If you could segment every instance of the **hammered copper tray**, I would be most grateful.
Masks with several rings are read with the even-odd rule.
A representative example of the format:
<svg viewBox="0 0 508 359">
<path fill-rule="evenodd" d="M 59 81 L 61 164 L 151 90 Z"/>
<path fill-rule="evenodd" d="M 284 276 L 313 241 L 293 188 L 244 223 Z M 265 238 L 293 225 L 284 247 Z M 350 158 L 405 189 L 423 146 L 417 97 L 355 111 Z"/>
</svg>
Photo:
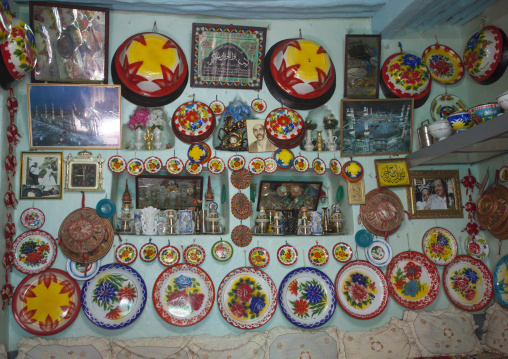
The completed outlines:
<svg viewBox="0 0 508 359">
<path fill-rule="evenodd" d="M 508 218 L 508 189 L 501 185 L 494 185 L 486 190 L 484 194 L 479 198 L 477 206 L 477 216 L 478 222 L 484 229 L 492 230 L 496 232 L 503 228 L 507 218 Z"/>
<path fill-rule="evenodd" d="M 64 246 L 69 250 L 75 253 L 86 253 L 92 251 L 98 247 L 105 238 L 104 224 L 101 217 L 97 214 L 96 209 L 88 208 L 83 208 L 71 212 L 63 221 L 60 227 L 58 236 L 61 243 L 61 247 Z"/>
<path fill-rule="evenodd" d="M 404 219 L 404 211 L 402 203 L 395 193 L 386 189 L 374 189 L 367 194 L 365 204 L 360 206 L 360 217 L 367 230 L 374 234 L 379 236 L 392 235 L 400 228 L 402 220 Z"/>
</svg>

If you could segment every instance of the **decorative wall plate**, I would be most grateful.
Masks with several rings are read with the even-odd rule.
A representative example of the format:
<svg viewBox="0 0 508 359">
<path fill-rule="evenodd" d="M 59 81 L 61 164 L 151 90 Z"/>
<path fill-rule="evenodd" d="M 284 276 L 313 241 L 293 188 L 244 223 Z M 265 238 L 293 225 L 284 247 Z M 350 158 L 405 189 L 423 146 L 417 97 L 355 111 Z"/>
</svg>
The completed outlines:
<svg viewBox="0 0 508 359">
<path fill-rule="evenodd" d="M 155 174 L 161 171 L 162 167 L 162 162 L 159 158 L 154 156 L 150 156 L 145 160 L 144 165 L 145 171 L 149 173 L 150 174 Z"/>
<path fill-rule="evenodd" d="M 155 243 L 148 242 L 150 243 L 145 243 L 140 249 L 139 254 L 140 258 L 145 262 L 151 262 L 155 260 L 158 256 L 158 248 Z"/>
<path fill-rule="evenodd" d="M 32 230 L 20 234 L 14 241 L 12 245 L 12 252 L 14 255 L 14 267 L 23 274 L 36 274 L 44 271 L 51 267 L 55 260 L 58 252 L 57 244 L 53 237 L 47 232 L 40 230 Z"/>
<path fill-rule="evenodd" d="M 258 328 L 265 324 L 272 318 L 277 306 L 277 290 L 275 285 L 269 275 L 258 269 L 251 267 L 240 267 L 232 271 L 226 275 L 219 286 L 217 294 L 217 304 L 222 315 L 226 321 L 237 328 L 246 330 Z"/>
<path fill-rule="evenodd" d="M 184 164 L 182 160 L 176 157 L 172 157 L 167 160 L 165 165 L 167 172 L 173 175 L 177 175 L 181 173 L 183 170 L 185 165 Z"/>
<path fill-rule="evenodd" d="M 330 160 L 329 166 L 333 174 L 337 175 L 341 175 L 342 173 L 342 166 L 339 160 L 335 159 Z"/>
<path fill-rule="evenodd" d="M 240 220 L 244 220 L 250 217 L 252 213 L 252 207 L 251 203 L 247 197 L 242 193 L 238 193 L 233 196 L 231 203 L 231 211 L 235 218 Z"/>
<path fill-rule="evenodd" d="M 310 248 L 308 253 L 308 257 L 311 263 L 316 266 L 322 266 L 326 264 L 328 262 L 329 256 L 328 252 L 325 247 L 324 247 L 320 245 L 314 245 L 314 246 Z"/>
<path fill-rule="evenodd" d="M 111 200 L 107 198 L 103 198 L 97 202 L 96 209 L 97 214 L 101 217 L 105 218 L 109 218 L 113 216 L 115 214 L 116 210 L 116 204 Z"/>
<path fill-rule="evenodd" d="M 230 157 L 228 161 L 228 166 L 232 171 L 236 171 L 241 169 L 244 168 L 246 162 L 244 157 L 240 155 L 234 155 Z"/>
<path fill-rule="evenodd" d="M 507 166 L 503 166 L 499 171 L 499 175 L 498 175 L 500 183 L 501 182 L 506 182 L 508 179 L 508 168 Z"/>
<path fill-rule="evenodd" d="M 33 230 L 38 229 L 44 225 L 45 221 L 45 215 L 40 209 L 36 208 L 28 208 L 21 213 L 20 220 L 22 225 L 29 230 Z"/>
<path fill-rule="evenodd" d="M 281 310 L 288 320 L 299 327 L 311 329 L 322 326 L 332 318 L 336 308 L 336 301 L 335 290 L 332 282 L 326 274 L 317 269 L 309 267 L 302 267 L 289 272 L 282 281 L 279 287 L 278 296 Z"/>
<path fill-rule="evenodd" d="M 365 248 L 365 255 L 368 261 L 372 264 L 378 267 L 382 267 L 388 265 L 392 258 L 393 254 L 391 247 L 385 240 L 374 240 L 372 244 L 369 247 Z"/>
<path fill-rule="evenodd" d="M 439 95 L 433 100 L 431 104 L 430 111 L 432 117 L 434 121 L 446 120 L 448 116 L 452 113 L 461 111 L 465 111 L 467 109 L 465 105 L 460 98 L 454 95 L 445 93 Z"/>
<path fill-rule="evenodd" d="M 360 229 L 362 230 L 358 230 L 355 234 L 355 242 L 358 246 L 363 247 L 369 247 L 373 242 L 373 237 L 372 233 L 365 229 Z"/>
<path fill-rule="evenodd" d="M 269 113 L 265 120 L 265 127 L 268 138 L 274 140 L 276 145 L 286 142 L 290 143 L 294 142 L 295 139 L 300 137 L 304 127 L 304 122 L 299 113 L 289 108 L 278 108 Z"/>
<path fill-rule="evenodd" d="M 188 143 L 193 143 L 202 142 L 211 136 L 215 128 L 216 124 L 215 116 L 211 108 L 202 102 L 194 101 L 190 101 L 179 106 L 174 113 L 171 123 L 175 136 L 183 142 Z"/>
<path fill-rule="evenodd" d="M 363 178 L 364 172 L 363 166 L 358 162 L 353 160 L 350 160 L 345 163 L 342 167 L 342 174 L 345 179 L 350 182 L 357 182 Z"/>
<path fill-rule="evenodd" d="M 181 327 L 191 326 L 203 320 L 209 313 L 213 305 L 215 298 L 215 291 L 213 283 L 209 275 L 202 269 L 193 265 L 182 263 L 166 269 L 159 276 L 155 282 L 152 293 L 153 304 L 157 312 L 161 318 L 170 324 Z"/>
<path fill-rule="evenodd" d="M 121 156 L 117 155 L 113 155 L 108 161 L 108 166 L 111 171 L 115 173 L 120 173 L 124 171 L 126 169 L 127 165 L 125 159 Z"/>
<path fill-rule="evenodd" d="M 115 263 L 102 266 L 94 277 L 86 281 L 83 286 L 81 296 L 81 305 L 84 312 L 90 321 L 102 328 L 109 329 L 117 329 L 122 328 L 132 323 L 140 316 L 144 309 L 147 298 L 147 294 L 145 282 L 138 272 L 131 267 Z"/>
<path fill-rule="evenodd" d="M 197 175 L 201 173 L 203 169 L 203 165 L 201 164 L 194 163 L 189 160 L 187 160 L 187 162 L 185 164 L 185 168 L 188 173 L 192 175 Z"/>
<path fill-rule="evenodd" d="M 273 173 L 276 171 L 277 167 L 277 162 L 272 158 L 267 158 L 264 160 L 265 164 L 265 172 L 268 173 Z"/>
<path fill-rule="evenodd" d="M 103 241 L 106 234 L 103 218 L 98 215 L 95 209 L 89 208 L 82 208 L 74 211 L 67 215 L 61 224 L 59 231 L 58 237 L 60 241 L 60 246 L 64 246 L 69 250 L 78 254 L 90 252 L 97 248 Z"/>
<path fill-rule="evenodd" d="M 196 244 L 193 244 L 186 247 L 183 254 L 183 258 L 186 263 L 199 266 L 200 265 L 204 262 L 206 256 L 205 251 L 202 247 Z"/>
<path fill-rule="evenodd" d="M 227 261 L 232 258 L 233 252 L 233 248 L 231 244 L 229 242 L 220 240 L 213 244 L 212 248 L 211 249 L 212 255 L 216 260 L 221 261 Z"/>
<path fill-rule="evenodd" d="M 267 105 L 265 101 L 262 99 L 256 98 L 258 99 L 254 99 L 251 103 L 251 107 L 254 112 L 258 113 L 262 113 L 267 110 Z"/>
<path fill-rule="evenodd" d="M 218 116 L 223 114 L 225 110 L 225 105 L 221 101 L 215 100 L 216 101 L 212 101 L 209 106 L 215 115 Z"/>
<path fill-rule="evenodd" d="M 333 256 L 338 262 L 342 263 L 346 263 L 352 258 L 353 252 L 352 248 L 346 243 L 342 242 L 338 242 L 333 248 Z"/>
<path fill-rule="evenodd" d="M 66 265 L 67 271 L 70 276 L 76 280 L 81 281 L 87 280 L 93 278 L 97 273 L 101 265 L 100 260 L 94 262 L 90 262 L 86 264 L 79 263 L 74 261 L 70 259 L 67 259 L 67 263 Z"/>
<path fill-rule="evenodd" d="M 488 243 L 484 238 L 476 236 L 477 237 L 468 236 L 465 241 L 465 248 L 468 254 L 472 257 L 479 260 L 483 260 L 488 256 L 489 252 L 489 247 Z"/>
<path fill-rule="evenodd" d="M 368 231 L 375 235 L 381 236 L 392 235 L 399 229 L 404 218 L 404 209 L 399 198 L 394 192 L 384 188 L 371 190 L 365 197 L 365 204 L 360 206 L 360 218 Z"/>
<path fill-rule="evenodd" d="M 294 163 L 294 155 L 292 151 L 288 149 L 279 148 L 279 149 L 274 152 L 274 159 L 277 164 L 278 167 L 282 169 L 288 169 L 292 167 Z"/>
<path fill-rule="evenodd" d="M 443 269 L 443 284 L 447 295 L 454 305 L 464 310 L 473 312 L 482 310 L 488 306 L 493 298 L 494 294 L 493 281 L 492 275 L 487 266 L 482 262 L 467 255 L 458 256 Z"/>
<path fill-rule="evenodd" d="M 192 144 L 189 146 L 188 153 L 188 157 L 191 162 L 199 164 L 203 164 L 207 162 L 208 162 L 211 157 L 211 149 L 209 145 L 205 142 L 202 142 L 198 143 Z"/>
<path fill-rule="evenodd" d="M 265 164 L 263 159 L 258 157 L 251 159 L 248 166 L 249 170 L 252 174 L 257 175 L 263 173 L 265 168 Z"/>
<path fill-rule="evenodd" d="M 495 268 L 493 275 L 494 291 L 496 296 L 499 301 L 503 306 L 508 307 L 508 255 L 506 255 L 500 259 Z"/>
<path fill-rule="evenodd" d="M 395 300 L 403 306 L 413 310 L 421 309 L 426 307 L 432 303 L 437 297 L 440 289 L 440 278 L 439 273 L 435 265 L 428 260 L 423 254 L 413 251 L 406 251 L 395 256 L 389 264 L 386 272 L 386 276 L 390 293 Z"/>
<path fill-rule="evenodd" d="M 424 235 L 422 239 L 422 250 L 429 260 L 437 265 L 446 265 L 452 262 L 458 254 L 458 247 L 457 242 L 452 233 L 445 229 L 440 227 L 435 227 L 428 230 Z"/>
<path fill-rule="evenodd" d="M 285 244 L 280 247 L 277 252 L 277 258 L 280 263 L 286 266 L 290 266 L 296 263 L 296 262 L 298 258 L 298 253 L 296 249 L 296 248 L 291 245 L 287 244 Z"/>
<path fill-rule="evenodd" d="M 460 81 L 464 75 L 464 66 L 460 57 L 454 50 L 447 46 L 440 44 L 436 44 L 430 46 L 425 49 L 422 55 L 422 59 L 423 61 L 430 71 L 432 78 L 440 83 L 448 85 L 454 84 Z"/>
<path fill-rule="evenodd" d="M 269 264 L 270 260 L 270 256 L 268 252 L 265 248 L 259 247 L 254 247 L 249 253 L 249 261 L 251 265 L 257 268 L 264 268 Z"/>
<path fill-rule="evenodd" d="M 250 171 L 244 168 L 241 169 L 236 171 L 233 171 L 230 177 L 231 184 L 236 188 L 239 189 L 247 189 L 250 185 L 252 182 L 252 176 Z"/>
<path fill-rule="evenodd" d="M 135 261 L 137 259 L 138 253 L 137 249 L 133 244 L 129 243 L 124 243 L 120 245 L 116 249 L 115 253 L 115 257 L 118 263 L 122 264 L 123 265 L 129 265 Z"/>
<path fill-rule="evenodd" d="M 238 225 L 232 230 L 231 235 L 232 240 L 235 245 L 239 247 L 244 247 L 249 245 L 252 241 L 253 236 L 252 232 L 248 226 L 244 225 Z"/>
<path fill-rule="evenodd" d="M 168 267 L 172 266 L 178 263 L 180 259 L 180 253 L 178 249 L 176 247 L 167 245 L 161 248 L 158 254 L 158 258 L 160 263 L 165 266 Z"/>
<path fill-rule="evenodd" d="M 318 174 L 319 175 L 323 175 L 326 171 L 326 166 L 325 161 L 319 158 L 315 158 L 312 163 L 312 166 L 314 170 L 314 172 Z"/>
<path fill-rule="evenodd" d="M 386 279 L 384 275 L 379 268 L 366 261 L 360 260 L 355 260 L 344 265 L 337 274 L 335 281 L 335 289 L 338 302 L 344 311 L 355 318 L 360 319 L 371 319 L 381 314 L 387 305 L 389 297 L 388 287 Z"/>
<path fill-rule="evenodd" d="M 224 162 L 221 158 L 217 157 L 212 157 L 208 163 L 208 167 L 209 171 L 213 174 L 220 174 L 224 171 L 225 167 L 225 163 Z"/>
<path fill-rule="evenodd" d="M 144 169 L 144 165 L 143 161 L 137 158 L 136 158 L 129 160 L 127 164 L 127 171 L 130 175 L 137 176 L 141 175 L 143 173 Z"/>
<path fill-rule="evenodd" d="M 78 283 L 64 271 L 57 269 L 49 269 L 41 273 L 28 276 L 23 278 L 16 288 L 12 300 L 12 310 L 14 318 L 21 328 L 34 335 L 43 336 L 56 334 L 67 328 L 76 318 L 80 309 L 80 289 Z"/>
<path fill-rule="evenodd" d="M 297 156 L 294 160 L 293 166 L 297 172 L 306 172 L 309 168 L 309 162 L 307 158 L 303 156 Z"/>
</svg>

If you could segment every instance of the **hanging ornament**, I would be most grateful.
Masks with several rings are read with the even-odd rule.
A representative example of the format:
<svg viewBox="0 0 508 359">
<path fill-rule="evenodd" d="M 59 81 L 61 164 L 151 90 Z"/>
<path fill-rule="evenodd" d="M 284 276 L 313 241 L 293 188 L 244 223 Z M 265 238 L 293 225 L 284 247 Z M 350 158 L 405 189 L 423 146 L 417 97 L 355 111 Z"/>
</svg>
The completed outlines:
<svg viewBox="0 0 508 359">
<path fill-rule="evenodd" d="M 265 101 L 263 99 L 257 98 L 252 101 L 251 106 L 252 110 L 256 112 L 257 113 L 262 113 L 267 110 L 267 105 Z"/>
<path fill-rule="evenodd" d="M 475 186 L 478 186 L 478 183 L 475 177 L 473 175 L 472 177 L 471 171 L 472 170 L 468 169 L 468 175 L 464 177 L 461 181 L 462 185 L 466 188 L 466 195 L 467 195 L 470 188 L 472 192 Z"/>
<path fill-rule="evenodd" d="M 217 116 L 221 115 L 224 113 L 225 109 L 225 105 L 221 101 L 217 100 L 210 102 L 209 106 L 214 114 Z"/>
<path fill-rule="evenodd" d="M 5 283 L 3 287 L 2 288 L 1 294 L 2 300 L 2 309 L 5 310 L 6 305 L 10 305 L 10 301 L 13 295 L 14 291 L 14 287 L 9 283 Z"/>
</svg>

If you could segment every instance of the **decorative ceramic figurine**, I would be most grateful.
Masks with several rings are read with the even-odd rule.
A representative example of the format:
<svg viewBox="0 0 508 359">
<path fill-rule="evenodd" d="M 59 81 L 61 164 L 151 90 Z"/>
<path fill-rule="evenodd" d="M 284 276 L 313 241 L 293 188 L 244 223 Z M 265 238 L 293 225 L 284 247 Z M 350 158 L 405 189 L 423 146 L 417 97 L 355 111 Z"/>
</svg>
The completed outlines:
<svg viewBox="0 0 508 359">
<path fill-rule="evenodd" d="M 180 234 L 192 234 L 194 233 L 195 225 L 192 218 L 192 211 L 190 210 L 180 210 L 179 213 L 180 216 L 179 221 L 179 230 Z"/>
<path fill-rule="evenodd" d="M 312 235 L 321 235 L 323 234 L 322 221 L 322 216 L 321 212 L 320 212 L 315 211 L 311 213 L 311 231 Z"/>
</svg>

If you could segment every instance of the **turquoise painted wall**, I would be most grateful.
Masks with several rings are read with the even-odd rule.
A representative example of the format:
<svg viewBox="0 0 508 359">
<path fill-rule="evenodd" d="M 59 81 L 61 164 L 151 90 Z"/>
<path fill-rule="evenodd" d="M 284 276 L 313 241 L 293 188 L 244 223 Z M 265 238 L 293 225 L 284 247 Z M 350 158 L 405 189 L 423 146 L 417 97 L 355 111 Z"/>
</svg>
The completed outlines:
<svg viewBox="0 0 508 359">
<path fill-rule="evenodd" d="M 337 90 L 326 106 L 339 119 L 340 101 L 343 97 L 343 78 L 345 34 L 370 34 L 370 19 L 283 20 L 273 21 L 216 18 L 200 16 L 178 16 L 165 14 L 119 11 L 112 11 L 110 17 L 110 53 L 112 54 L 126 38 L 136 33 L 152 30 L 153 22 L 157 21 L 158 31 L 173 38 L 184 50 L 190 59 L 192 23 L 197 22 L 259 26 L 268 26 L 267 49 L 280 40 L 298 36 L 300 28 L 304 37 L 319 42 L 331 55 L 337 71 Z M 146 263 L 138 260 L 131 266 L 144 276 L 149 294 L 146 308 L 138 320 L 128 327 L 118 330 L 108 330 L 97 327 L 81 313 L 71 327 L 51 338 L 72 337 L 85 335 L 112 336 L 122 339 L 150 336 L 162 336 L 193 335 L 207 333 L 219 336 L 230 333 L 239 334 L 243 332 L 228 324 L 222 317 L 216 305 L 202 322 L 187 328 L 173 327 L 162 320 L 155 311 L 151 299 L 151 292 L 155 279 L 164 268 L 157 262 Z M 271 263 L 265 270 L 278 286 L 288 271 L 305 264 L 300 258 L 294 267 L 283 267 L 275 258 L 276 251 L 286 240 L 297 248 L 302 258 L 316 240 L 330 251 L 335 243 L 343 240 L 353 246 L 355 232 L 363 227 L 356 222 L 360 206 L 349 206 L 346 198 L 341 204 L 348 221 L 348 234 L 344 236 L 311 238 L 295 237 L 255 237 L 251 245 L 243 249 L 235 247 L 235 255 L 230 261 L 223 263 L 216 262 L 209 253 L 212 244 L 220 238 L 203 236 L 196 236 L 196 242 L 204 247 L 209 255 L 201 267 L 210 274 L 217 289 L 224 275 L 236 268 L 245 265 L 244 251 L 248 251 L 258 244 L 268 249 L 272 257 Z M 451 47 L 461 54 L 467 38 L 473 33 L 468 29 L 449 27 L 443 27 L 420 33 L 403 34 L 396 39 L 382 42 L 382 60 L 398 51 L 397 42 L 401 41 L 405 51 L 420 55 L 426 47 L 434 43 L 436 34 L 440 42 Z M 395 254 L 411 249 L 421 251 L 421 239 L 426 230 L 435 226 L 442 226 L 451 231 L 461 243 L 465 237 L 461 230 L 466 224 L 466 219 L 405 220 L 400 229 L 389 241 Z M 182 96 L 175 102 L 163 108 L 170 116 L 181 103 L 191 100 L 194 94 L 196 100 L 209 103 L 217 98 L 227 105 L 237 98 L 247 104 L 258 96 L 266 100 L 270 110 L 280 106 L 265 88 L 259 92 L 241 90 L 207 89 L 195 89 L 187 87 Z M 62 201 L 36 201 L 35 206 L 44 211 L 47 221 L 42 229 L 56 237 L 60 224 L 67 214 L 81 206 L 81 194 L 66 192 Z M 349 316 L 339 308 L 327 325 L 334 325 L 343 330 L 366 330 L 383 325 L 393 317 L 401 318 L 405 308 L 390 299 L 386 310 L 376 318 L 365 321 L 357 320 Z M 17 119 L 23 138 L 17 149 L 18 157 L 21 150 L 28 150 L 28 135 L 25 80 L 15 85 L 16 96 L 21 104 Z M 117 176 L 106 170 L 104 176 L 106 194 L 116 200 L 118 207 L 127 175 Z M 468 107 L 479 103 L 469 90 L 474 86 L 467 76 L 459 84 L 448 87 L 448 92 L 463 98 Z M 8 350 L 15 350 L 16 344 L 22 336 L 31 336 L 20 328 L 9 311 L 8 320 L 3 319 L 1 328 L 9 327 Z M 429 99 L 425 105 L 414 112 L 414 129 L 425 119 L 430 118 L 429 107 L 433 98 L 446 90 L 443 85 L 435 84 L 432 89 Z M 358 158 L 365 168 L 365 181 L 366 193 L 376 187 L 374 160 L 379 156 Z M 145 158 L 151 155 L 157 155 L 164 161 L 174 155 L 173 149 L 161 151 L 119 151 L 124 158 Z M 271 320 L 257 331 L 262 331 L 279 326 L 292 326 L 279 309 Z M 344 180 L 327 173 L 323 178 L 324 183 L 331 188 L 329 197 L 334 198 L 336 188 L 340 185 L 347 187 Z M 341 266 L 333 258 L 322 269 L 333 281 Z M 438 299 L 426 309 L 446 308 L 450 303 L 442 287 Z M 122 99 L 122 121 L 127 123 L 136 106 Z M 87 193 L 86 206 L 93 206 L 104 197 L 105 193 Z M 21 201 L 15 216 L 19 233 L 22 228 L 18 216 L 23 210 L 32 206 L 32 201 Z M 229 230 L 240 223 L 230 214 L 227 204 L 222 210 L 222 214 L 227 218 Z M 495 91 L 482 87 L 483 101 L 493 101 L 499 92 L 496 86 Z M 171 239 L 172 245 L 185 246 L 193 242 L 194 236 L 182 237 Z M 177 156 L 185 158 L 188 145 L 177 140 L 174 147 Z M 139 247 L 149 239 L 141 236 L 127 236 L 128 241 Z M 60 252 L 53 267 L 65 269 L 66 258 Z M 286 179 L 296 174 L 278 171 L 268 179 Z M 25 276 L 14 270 L 10 277 L 14 284 L 19 283 Z M 96 150 L 93 155 L 101 154 L 106 160 L 118 151 Z M 320 156 L 328 163 L 331 158 L 341 156 L 337 153 L 321 152 Z M 396 189 L 395 192 L 406 206 L 405 189 Z M 18 11 L 21 18 L 28 19 L 28 8 L 24 6 Z M 215 196 L 219 195 L 219 180 L 228 178 L 230 173 L 214 182 Z M 103 259 L 102 263 L 114 262 L 113 250 Z M 166 241 L 166 237 L 156 237 L 155 241 L 160 248 Z M 467 166 L 457 166 L 461 178 L 467 172 Z M 301 152 L 311 160 L 316 157 L 318 153 Z M 226 161 L 233 153 L 217 152 Z M 298 178 L 313 179 L 317 177 L 305 173 Z M 134 183 L 131 177 L 129 188 L 134 196 Z M 414 151 L 418 148 L 415 131 L 413 143 Z M 75 156 L 77 152 L 65 150 L 64 159 L 69 153 Z M 304 118 L 310 115 L 308 111 L 299 111 Z M 238 191 L 229 185 L 228 192 L 232 194 Z M 363 250 L 359 250 L 359 259 L 365 259 Z M 245 154 L 247 161 L 255 156 L 251 154 Z M 230 230 L 223 238 L 230 241 Z M 486 261 L 491 268 L 496 262 Z M 465 253 L 462 244 L 459 253 Z M 450 169 L 441 167 L 424 169 Z M 119 244 L 116 238 L 115 247 Z"/>
</svg>

